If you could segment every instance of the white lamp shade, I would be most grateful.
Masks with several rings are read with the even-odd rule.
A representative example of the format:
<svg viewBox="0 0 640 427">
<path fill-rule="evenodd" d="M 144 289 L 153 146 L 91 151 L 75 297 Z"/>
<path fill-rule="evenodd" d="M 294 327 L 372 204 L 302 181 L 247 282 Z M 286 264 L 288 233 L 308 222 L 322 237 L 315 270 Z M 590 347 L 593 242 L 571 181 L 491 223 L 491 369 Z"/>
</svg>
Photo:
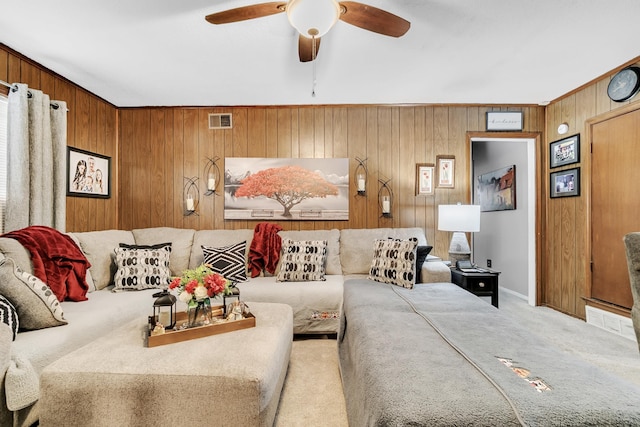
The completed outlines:
<svg viewBox="0 0 640 427">
<path fill-rule="evenodd" d="M 340 6 L 336 0 L 290 0 L 286 7 L 286 12 L 291 25 L 302 35 L 309 38 L 313 36 L 317 37 L 321 37 L 328 32 L 337 21 L 340 15 Z"/>
<path fill-rule="evenodd" d="M 480 205 L 459 205 L 438 205 L 438 229 L 442 231 L 465 232 L 476 232 L 480 231 Z"/>
</svg>

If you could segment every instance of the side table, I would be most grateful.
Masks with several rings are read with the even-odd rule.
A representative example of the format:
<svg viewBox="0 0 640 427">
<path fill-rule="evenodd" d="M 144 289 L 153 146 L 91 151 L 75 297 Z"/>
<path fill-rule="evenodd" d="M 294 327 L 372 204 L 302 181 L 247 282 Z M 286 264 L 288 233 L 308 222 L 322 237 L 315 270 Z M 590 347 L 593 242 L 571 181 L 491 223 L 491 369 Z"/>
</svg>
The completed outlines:
<svg viewBox="0 0 640 427">
<path fill-rule="evenodd" d="M 484 269 L 480 272 L 463 272 L 454 267 L 451 270 L 451 279 L 453 283 L 478 296 L 491 297 L 491 304 L 497 308 L 499 304 L 498 279 L 500 272 L 493 270 Z"/>
</svg>

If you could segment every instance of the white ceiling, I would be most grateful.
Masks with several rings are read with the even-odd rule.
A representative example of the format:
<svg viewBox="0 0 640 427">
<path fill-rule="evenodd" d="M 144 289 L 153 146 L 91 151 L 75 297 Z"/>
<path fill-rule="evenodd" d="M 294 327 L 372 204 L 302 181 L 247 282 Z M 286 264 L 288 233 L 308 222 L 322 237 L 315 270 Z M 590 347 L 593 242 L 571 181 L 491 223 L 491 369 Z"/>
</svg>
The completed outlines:
<svg viewBox="0 0 640 427">
<path fill-rule="evenodd" d="M 297 61 L 297 37 L 284 14 L 219 26 L 208 24 L 203 17 L 212 13 L 261 1 L 246 0 L 3 0 L 0 16 L 0 42 L 34 60 L 119 107 L 136 106 L 269 105 L 421 103 L 540 104 L 556 98 L 640 55 L 638 36 L 640 0 L 362 0 L 411 21 L 409 33 L 397 39 L 362 30 L 340 21 L 323 39 L 316 65 L 316 97 L 312 97 L 313 64 Z"/>
</svg>

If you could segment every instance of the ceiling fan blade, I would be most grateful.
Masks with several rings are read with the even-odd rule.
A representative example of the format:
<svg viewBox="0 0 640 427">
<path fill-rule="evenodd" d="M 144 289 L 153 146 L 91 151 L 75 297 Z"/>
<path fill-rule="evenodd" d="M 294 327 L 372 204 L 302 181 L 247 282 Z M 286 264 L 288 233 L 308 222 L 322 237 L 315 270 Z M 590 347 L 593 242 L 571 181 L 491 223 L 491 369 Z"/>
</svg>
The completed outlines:
<svg viewBox="0 0 640 427">
<path fill-rule="evenodd" d="M 281 1 L 279 2 L 261 3 L 232 9 L 208 15 L 204 18 L 211 24 L 223 24 L 230 23 L 252 19 L 268 16 L 284 12 L 286 7 L 286 3 Z"/>
<path fill-rule="evenodd" d="M 318 37 L 314 39 L 309 38 L 299 35 L 299 58 L 301 62 L 308 62 L 312 61 L 317 58 L 318 53 L 321 39 Z M 313 43 L 315 39 L 315 54 L 314 56 Z"/>
<path fill-rule="evenodd" d="M 340 1 L 343 11 L 340 17 L 341 20 L 357 27 L 384 35 L 395 37 L 399 37 L 405 34 L 410 28 L 410 22 L 398 16 L 386 11 L 367 5 L 358 2 L 348 1 Z"/>
</svg>

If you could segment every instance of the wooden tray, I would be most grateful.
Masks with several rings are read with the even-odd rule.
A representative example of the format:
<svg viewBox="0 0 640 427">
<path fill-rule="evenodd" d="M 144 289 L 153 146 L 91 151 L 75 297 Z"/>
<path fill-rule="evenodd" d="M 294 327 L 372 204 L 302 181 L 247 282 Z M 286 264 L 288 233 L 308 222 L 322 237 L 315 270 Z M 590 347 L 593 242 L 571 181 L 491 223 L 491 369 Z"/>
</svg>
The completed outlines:
<svg viewBox="0 0 640 427">
<path fill-rule="evenodd" d="M 168 330 L 164 334 L 156 335 L 148 335 L 147 347 L 154 347 L 214 335 L 248 328 L 255 327 L 255 316 L 250 313 L 247 317 L 240 320 L 230 321 L 185 329 Z M 177 325 L 181 324 L 186 321 L 188 317 L 186 312 L 177 312 Z M 211 307 L 214 311 L 218 307 Z"/>
</svg>

